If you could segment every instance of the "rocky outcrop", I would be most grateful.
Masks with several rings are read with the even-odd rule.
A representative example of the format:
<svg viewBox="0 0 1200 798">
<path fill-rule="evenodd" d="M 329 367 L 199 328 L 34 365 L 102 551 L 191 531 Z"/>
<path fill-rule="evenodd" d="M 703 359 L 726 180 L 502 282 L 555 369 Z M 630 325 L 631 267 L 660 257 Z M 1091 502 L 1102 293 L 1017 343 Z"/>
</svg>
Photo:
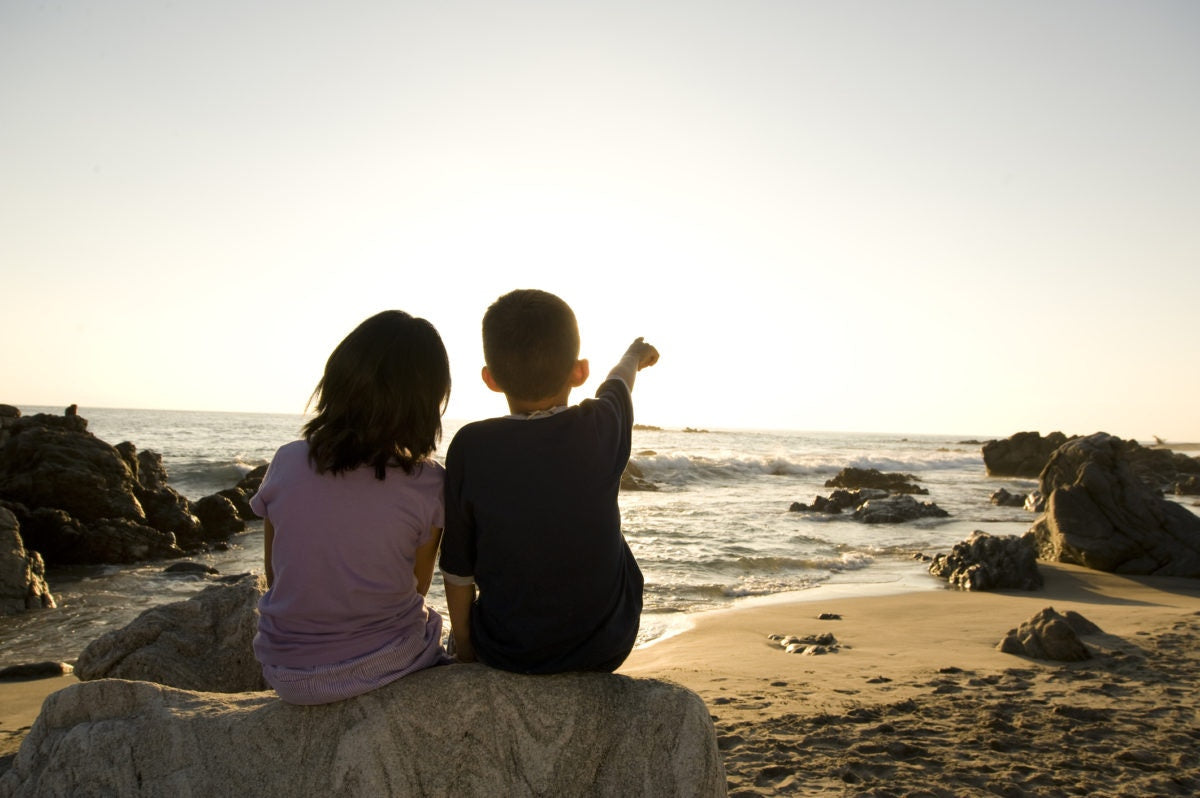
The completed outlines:
<svg viewBox="0 0 1200 798">
<path fill-rule="evenodd" d="M 919 502 L 909 495 L 900 495 L 867 500 L 854 511 L 853 518 L 857 521 L 869 524 L 895 524 L 925 518 L 937 518 L 946 517 L 950 514 L 932 502 Z"/>
<path fill-rule="evenodd" d="M 990 499 L 991 503 L 998 506 L 1015 507 L 1026 508 L 1028 497 L 1024 494 L 1014 494 L 1004 488 L 1000 488 L 991 495 Z"/>
<path fill-rule="evenodd" d="M 795 502 L 788 508 L 790 512 L 819 512 L 829 514 L 839 514 L 845 511 L 855 509 L 870 499 L 883 499 L 889 495 L 886 490 L 866 489 L 850 491 L 838 489 L 832 492 L 829 497 L 816 496 L 812 505 Z"/>
<path fill-rule="evenodd" d="M 32 609 L 54 608 L 56 603 L 45 580 L 44 563 L 37 551 L 29 551 L 24 544 L 16 516 L 7 509 L 0 507 L 0 615 L 13 614 Z"/>
<path fill-rule="evenodd" d="M 87 431 L 87 420 L 77 415 L 54 416 L 40 413 L 23 418 L 15 407 L 0 413 L 0 503 L 17 515 L 27 547 L 39 552 L 49 565 L 108 563 L 127 563 L 180 556 L 187 551 L 196 551 L 245 529 L 244 520 L 250 516 L 246 490 L 235 488 L 241 503 L 228 496 L 206 497 L 199 508 L 168 485 L 161 455 L 151 451 L 139 451 L 130 441 L 111 446 Z"/>
<path fill-rule="evenodd" d="M 86 647 L 76 662 L 76 676 L 83 681 L 112 678 L 149 681 L 185 689 L 213 692 L 238 692 L 262 690 L 267 687 L 252 649 L 252 641 L 257 629 L 257 603 L 266 590 L 265 576 L 246 574 L 229 583 L 210 586 L 188 600 L 157 606 L 144 612 L 128 625 L 99 637 Z"/>
<path fill-rule="evenodd" d="M 1200 577 L 1200 518 L 1184 507 L 1160 497 L 1134 473 L 1124 442 L 1103 432 L 1069 442 L 1054 453 L 1039 479 L 1039 489 L 1047 498 L 1045 513 L 1028 532 L 1035 542 L 1040 559 L 1071 563 L 1108 572 Z"/>
<path fill-rule="evenodd" d="M 991 476 L 1037 478 L 1055 450 L 1070 439 L 1061 432 L 1055 431 L 1044 437 L 1038 432 L 1025 431 L 1017 433 L 1006 439 L 988 441 L 981 447 L 987 474 Z"/>
<path fill-rule="evenodd" d="M 790 512 L 819 512 L 829 514 L 838 514 L 852 510 L 852 520 L 869 524 L 900 523 L 928 517 L 946 517 L 950 514 L 931 502 L 919 502 L 910 495 L 891 495 L 886 490 L 866 488 L 854 491 L 836 490 L 828 497 L 817 496 L 812 505 L 794 502 L 789 507 Z"/>
<path fill-rule="evenodd" d="M 993 536 L 976 530 L 967 540 L 955 544 L 950 553 L 936 555 L 927 570 L 933 575 L 945 579 L 955 588 L 974 591 L 1006 589 L 1034 590 L 1043 586 L 1043 579 L 1036 565 L 1036 551 L 1032 541 L 1022 536 Z"/>
<path fill-rule="evenodd" d="M 634 463 L 630 461 L 626 465 L 621 477 L 619 490 L 624 491 L 656 491 L 660 488 L 656 484 L 646 479 L 641 469 Z"/>
<path fill-rule="evenodd" d="M 1090 659 L 1091 653 L 1080 637 L 1100 633 L 1101 629 L 1078 613 L 1071 611 L 1061 615 L 1051 607 L 1046 607 L 1015 629 L 1010 630 L 996 647 L 1002 652 L 1036 659 L 1071 662 Z"/>
<path fill-rule="evenodd" d="M 894 473 L 885 473 L 873 468 L 867 469 L 852 467 L 845 467 L 834 477 L 825 482 L 825 487 L 833 487 L 853 489 L 877 489 L 904 494 L 927 495 L 928 490 L 914 484 L 918 479 L 910 474 Z"/>
<path fill-rule="evenodd" d="M 496 795 L 725 796 L 725 776 L 708 708 L 688 689 L 661 681 L 595 673 L 527 676 L 492 670 L 480 665 L 454 665 L 423 670 L 354 699 L 313 707 L 287 705 L 267 692 L 228 695 L 192 692 L 141 682 L 110 680 L 79 683 L 51 695 L 7 773 L 0 777 L 0 793 L 13 798 L 89 795 L 195 796 L 492 796 Z"/>
</svg>

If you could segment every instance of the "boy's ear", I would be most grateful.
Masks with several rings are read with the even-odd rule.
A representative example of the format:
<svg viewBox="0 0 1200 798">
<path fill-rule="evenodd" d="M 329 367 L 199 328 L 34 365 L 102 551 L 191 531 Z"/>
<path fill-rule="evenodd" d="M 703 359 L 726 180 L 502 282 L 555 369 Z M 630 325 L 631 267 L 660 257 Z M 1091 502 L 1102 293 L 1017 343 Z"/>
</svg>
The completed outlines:
<svg viewBox="0 0 1200 798">
<path fill-rule="evenodd" d="M 495 380 L 487 366 L 483 366 L 481 372 L 481 376 L 488 388 L 494 392 L 503 393 L 503 389 Z"/>
<path fill-rule="evenodd" d="M 571 387 L 575 388 L 579 387 L 585 383 L 590 375 L 590 369 L 588 359 L 579 359 L 576 363 L 572 371 L 570 382 Z"/>
</svg>

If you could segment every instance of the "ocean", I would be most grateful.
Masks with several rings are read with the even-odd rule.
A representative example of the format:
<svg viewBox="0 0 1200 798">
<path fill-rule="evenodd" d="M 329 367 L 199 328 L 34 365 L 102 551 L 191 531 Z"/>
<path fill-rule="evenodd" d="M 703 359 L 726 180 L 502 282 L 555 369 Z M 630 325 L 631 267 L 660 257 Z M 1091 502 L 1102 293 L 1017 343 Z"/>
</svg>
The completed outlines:
<svg viewBox="0 0 1200 798">
<path fill-rule="evenodd" d="M 991 505 L 990 495 L 1002 487 L 1019 494 L 1036 488 L 1035 480 L 986 477 L 979 441 L 1010 435 L 912 435 L 785 431 L 635 429 L 632 461 L 660 490 L 620 494 L 624 533 L 646 577 L 640 643 L 648 643 L 685 628 L 692 614 L 834 584 L 841 593 L 892 592 L 901 601 L 904 591 L 945 588 L 913 554 L 943 552 L 978 529 L 997 535 L 1024 533 L 1035 517 L 1023 509 Z M 95 436 L 113 445 L 125 440 L 162 454 L 171 487 L 192 500 L 234 485 L 248 470 L 268 462 L 277 447 L 297 437 L 304 418 L 298 415 L 83 408 L 79 410 Z M 211 582 L 203 578 L 165 575 L 166 561 L 140 564 L 53 568 L 46 575 L 59 608 L 0 618 L 0 667 L 43 660 L 73 661 L 90 640 L 124 625 L 152 606 L 189 597 Z M 918 499 L 937 503 L 950 516 L 895 525 L 865 525 L 841 516 L 789 512 L 790 505 L 830 494 L 825 482 L 846 466 L 912 473 L 930 493 Z M 226 550 L 192 558 L 228 575 L 263 570 L 262 522 L 251 522 Z M 440 578 L 435 577 L 429 603 L 446 615 Z M 62 413 L 62 408 L 22 407 L 22 413 Z M 461 423 L 446 421 L 443 449 Z"/>
</svg>

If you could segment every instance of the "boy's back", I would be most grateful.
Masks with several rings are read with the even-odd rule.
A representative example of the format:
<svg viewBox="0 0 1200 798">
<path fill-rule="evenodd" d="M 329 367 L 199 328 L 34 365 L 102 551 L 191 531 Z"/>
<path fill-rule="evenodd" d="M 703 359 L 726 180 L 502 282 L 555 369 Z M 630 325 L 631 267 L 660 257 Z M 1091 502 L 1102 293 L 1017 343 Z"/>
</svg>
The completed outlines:
<svg viewBox="0 0 1200 798">
<path fill-rule="evenodd" d="M 610 379 L 600 386 L 596 398 L 553 414 L 524 418 L 496 418 L 463 426 L 447 451 L 446 526 L 441 559 L 443 572 L 473 576 L 480 593 L 471 611 L 471 638 L 478 658 L 495 668 L 528 673 L 615 669 L 629 653 L 635 641 L 642 605 L 643 577 L 621 533 L 617 497 L 621 476 L 629 455 L 633 415 L 629 388 L 623 381 Z"/>
</svg>

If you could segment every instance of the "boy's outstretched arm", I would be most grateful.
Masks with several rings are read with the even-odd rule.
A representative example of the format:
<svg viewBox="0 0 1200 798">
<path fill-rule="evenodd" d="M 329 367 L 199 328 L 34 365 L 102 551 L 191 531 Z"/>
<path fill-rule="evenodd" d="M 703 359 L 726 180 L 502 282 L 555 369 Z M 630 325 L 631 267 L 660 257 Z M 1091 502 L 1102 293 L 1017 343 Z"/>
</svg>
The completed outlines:
<svg viewBox="0 0 1200 798">
<path fill-rule="evenodd" d="M 629 347 L 621 359 L 608 375 L 608 379 L 620 379 L 632 390 L 637 372 L 658 362 L 659 354 L 657 350 L 653 345 L 646 343 L 642 337 L 638 337 Z"/>
</svg>

